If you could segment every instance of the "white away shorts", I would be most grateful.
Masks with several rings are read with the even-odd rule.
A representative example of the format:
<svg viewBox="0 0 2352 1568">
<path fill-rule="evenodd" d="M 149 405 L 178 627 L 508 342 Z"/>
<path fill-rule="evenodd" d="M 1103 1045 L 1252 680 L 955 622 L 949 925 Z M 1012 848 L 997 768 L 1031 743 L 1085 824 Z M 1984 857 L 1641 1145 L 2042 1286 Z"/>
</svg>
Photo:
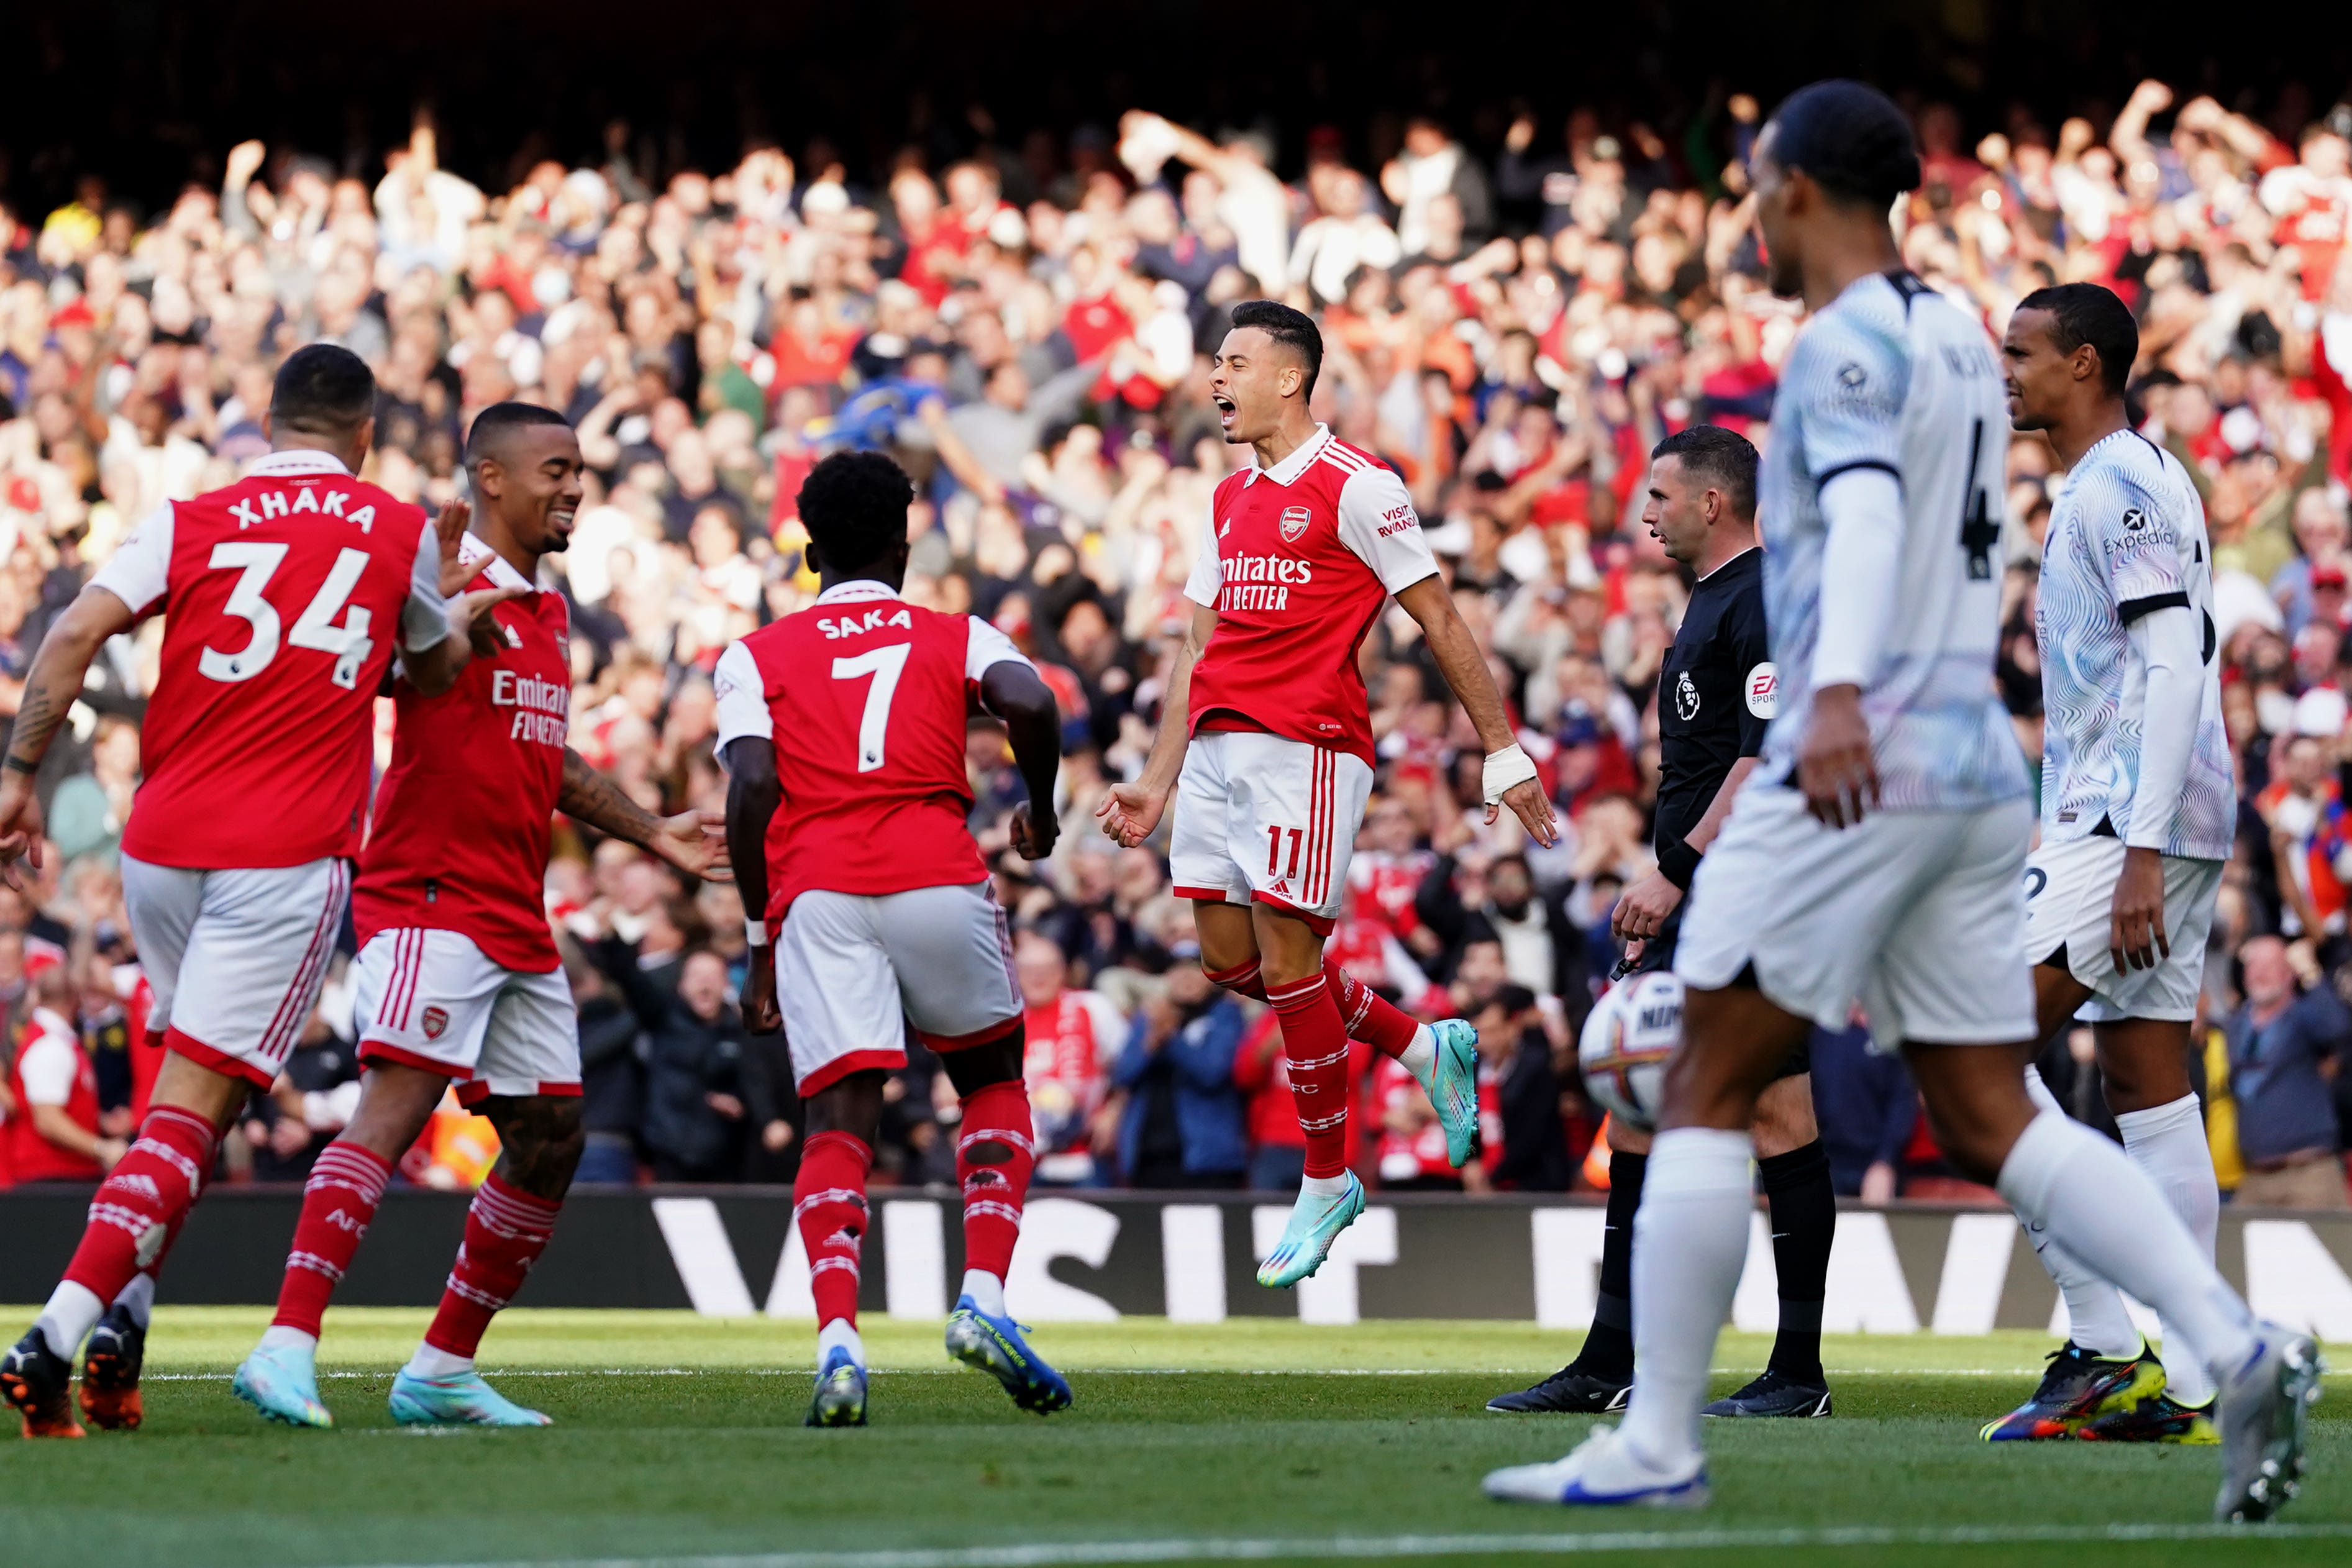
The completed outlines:
<svg viewBox="0 0 2352 1568">
<path fill-rule="evenodd" d="M 2165 925 L 2171 955 L 2158 954 L 2155 968 L 2116 972 L 2110 950 L 2112 901 L 2126 849 L 2119 838 L 2100 835 L 2058 843 L 2045 843 L 2033 852 L 2025 869 L 2025 951 L 2031 963 L 2041 965 L 2053 957 L 2094 994 L 2075 1016 L 2085 1022 L 2106 1022 L 2132 1018 L 2184 1021 L 2193 1019 L 2203 976 L 2206 949 L 2224 862 L 2163 856 Z"/>
<path fill-rule="evenodd" d="M 194 869 L 160 866 L 123 855 L 120 864 L 128 918 L 155 999 L 149 1028 L 164 1034 L 167 1047 L 202 1065 L 267 1089 L 274 1081 L 316 1006 L 348 900 L 352 863 L 333 856 L 290 867 L 251 869 Z"/>
<path fill-rule="evenodd" d="M 577 1016 L 568 980 L 561 970 L 542 973 L 506 969 L 487 957 L 468 936 L 447 930 L 408 928 L 379 931 L 361 951 L 354 972 L 354 1008 L 361 1061 L 389 1061 L 437 1073 L 457 1081 L 459 1101 L 470 1106 L 490 1097 L 575 1096 L 582 1092 Z"/>
<path fill-rule="evenodd" d="M 1794 787 L 1752 785 L 1740 791 L 1724 829 L 1699 861 L 1677 950 L 1675 972 L 1693 986 L 1719 990 L 1748 970 L 1768 1000 L 1827 1029 L 1843 1028 L 1859 1002 L 1882 1049 L 1906 1040 L 1941 1044 L 2023 1042 L 2036 1033 L 2033 992 L 2023 944 L 2023 863 L 2033 812 L 2022 798 L 1979 809 L 1880 811 L 1841 831 L 1817 822 Z"/>
<path fill-rule="evenodd" d="M 1373 770 L 1355 755 L 1261 731 L 1209 731 L 1192 737 L 1177 784 L 1169 857 L 1176 897 L 1243 905 L 1259 901 L 1299 917 L 1322 936 L 1330 934 L 1346 898 L 1347 870 L 1373 782 Z"/>
<path fill-rule="evenodd" d="M 907 1025 L 933 1051 L 946 1052 L 1002 1039 L 1019 1023 L 1024 1008 L 1013 976 L 1009 930 L 991 881 L 868 896 L 813 889 L 795 898 L 775 939 L 779 1002 L 799 1092 L 805 1099 L 856 1070 L 902 1067 Z"/>
</svg>

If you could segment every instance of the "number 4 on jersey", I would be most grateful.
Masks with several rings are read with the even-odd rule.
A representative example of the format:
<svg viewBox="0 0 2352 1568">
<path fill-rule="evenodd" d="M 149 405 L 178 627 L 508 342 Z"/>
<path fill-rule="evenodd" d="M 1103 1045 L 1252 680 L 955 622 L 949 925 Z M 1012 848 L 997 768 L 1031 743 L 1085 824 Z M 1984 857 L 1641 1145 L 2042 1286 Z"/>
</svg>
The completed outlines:
<svg viewBox="0 0 2352 1568">
<path fill-rule="evenodd" d="M 1988 492 L 1977 483 L 1984 431 L 1984 421 L 1977 420 L 1972 428 L 1969 470 L 1963 494 L 1964 511 L 1958 542 L 1969 554 L 1968 572 L 1971 580 L 1988 580 L 1993 575 L 1991 552 L 2000 542 L 2002 529 L 1990 513 Z"/>
<path fill-rule="evenodd" d="M 285 543 L 236 541 L 216 544 L 207 563 L 213 569 L 240 572 L 224 606 L 225 613 L 247 620 L 252 631 L 246 647 L 229 654 L 207 647 L 201 650 L 198 668 L 205 677 L 226 683 L 241 682 L 258 675 L 274 661 L 280 648 L 282 620 L 263 591 L 289 552 Z M 340 687 L 351 689 L 373 645 L 369 636 L 371 611 L 353 606 L 344 626 L 334 625 L 363 574 L 370 557 L 362 549 L 344 548 L 320 589 L 283 639 L 289 646 L 333 654 L 337 658 L 330 678 Z"/>
<path fill-rule="evenodd" d="M 911 649 L 911 643 L 877 647 L 862 654 L 834 658 L 831 676 L 837 681 L 872 676 L 866 693 L 858 734 L 859 773 L 872 773 L 885 766 L 886 737 L 891 702 Z"/>
</svg>

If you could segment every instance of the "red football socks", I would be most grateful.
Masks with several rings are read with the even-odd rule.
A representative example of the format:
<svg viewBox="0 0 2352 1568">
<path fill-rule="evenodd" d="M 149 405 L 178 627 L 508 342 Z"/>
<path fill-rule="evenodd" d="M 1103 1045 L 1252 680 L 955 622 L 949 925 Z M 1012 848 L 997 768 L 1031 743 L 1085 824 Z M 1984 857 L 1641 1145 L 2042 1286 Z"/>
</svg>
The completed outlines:
<svg viewBox="0 0 2352 1568">
<path fill-rule="evenodd" d="M 157 1266 L 208 1178 L 217 1149 L 217 1131 L 206 1119 L 171 1106 L 151 1109 L 133 1144 L 94 1194 L 84 1235 L 63 1278 L 88 1289 L 101 1302 L 111 1302 L 137 1273 Z"/>
<path fill-rule="evenodd" d="M 987 1085 L 961 1100 L 962 1116 L 957 1150 L 957 1173 L 962 1194 L 966 1267 L 1004 1278 L 1018 1237 L 1023 1209 L 1034 1163 L 1032 1118 L 1025 1085 L 1018 1080 Z"/>
<path fill-rule="evenodd" d="M 448 1354 L 471 1360 L 493 1316 L 509 1303 L 548 1244 L 561 1205 L 519 1190 L 493 1173 L 476 1194 L 467 1214 L 464 1237 L 425 1344 Z"/>
<path fill-rule="evenodd" d="M 1336 962 L 1326 958 L 1323 974 L 1338 1005 L 1348 1037 L 1368 1044 L 1385 1056 L 1398 1058 L 1411 1046 L 1419 1026 L 1413 1018 L 1347 973 Z M 1258 960 L 1254 959 L 1242 966 L 1206 973 L 1211 982 L 1238 994 L 1262 1001 L 1269 1000 Z"/>
<path fill-rule="evenodd" d="M 1399 1058 L 1412 1044 L 1420 1026 L 1413 1018 L 1348 973 L 1327 957 L 1323 973 L 1337 1004 L 1349 1037 L 1367 1044 L 1384 1056 Z"/>
<path fill-rule="evenodd" d="M 392 1167 L 373 1151 L 350 1141 L 337 1140 L 320 1153 L 305 1185 L 302 1207 L 288 1259 L 273 1324 L 319 1337 L 326 1307 L 367 1232 L 392 1173 Z"/>
<path fill-rule="evenodd" d="M 1306 1137 L 1305 1173 L 1311 1177 L 1337 1177 L 1346 1170 L 1349 1038 L 1325 975 L 1318 973 L 1287 987 L 1270 988 L 1267 997 L 1280 1019 L 1289 1078 L 1300 1127 Z"/>
<path fill-rule="evenodd" d="M 828 1130 L 806 1142 L 794 1185 L 794 1216 L 803 1241 L 810 1271 L 811 1287 L 820 1327 L 836 1321 L 856 1322 L 862 1240 L 867 1223 L 866 1184 L 873 1156 L 869 1145 L 847 1132 Z"/>
</svg>

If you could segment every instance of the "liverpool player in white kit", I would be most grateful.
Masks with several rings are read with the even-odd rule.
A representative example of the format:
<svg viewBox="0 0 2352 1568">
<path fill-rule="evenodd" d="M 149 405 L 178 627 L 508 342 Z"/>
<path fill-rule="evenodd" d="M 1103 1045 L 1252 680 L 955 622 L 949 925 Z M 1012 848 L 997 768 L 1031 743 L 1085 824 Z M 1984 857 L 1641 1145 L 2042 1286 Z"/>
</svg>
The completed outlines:
<svg viewBox="0 0 2352 1568">
<path fill-rule="evenodd" d="M 1683 1046 L 1673 1059 L 1637 1226 L 1633 1298 L 1638 1372 L 1626 1419 L 1557 1462 L 1494 1472 L 1488 1493 L 1527 1501 L 1696 1507 L 1707 1497 L 1699 1426 L 1710 1360 L 1742 1269 L 1752 1206 L 1748 1129 L 1758 1093 L 1811 1025 L 1838 1026 L 1860 999 L 1881 1042 L 1903 1047 L 1945 1152 L 2086 1266 L 2165 1314 L 2220 1382 L 2226 1476 L 2216 1508 L 2222 1519 L 2267 1517 L 2289 1498 L 2300 1470 L 2305 1403 L 2317 1394 L 2319 1362 L 2310 1339 L 2253 1320 L 2137 1163 L 2100 1135 L 2028 1099 L 2021 1072 L 2036 1020 L 2023 943 L 2023 858 L 2032 822 L 2022 758 L 1990 679 L 2000 624 L 1995 507 L 2008 437 L 2001 376 L 1980 325 L 1904 271 L 1886 214 L 1920 174 L 1908 121 L 1874 88 L 1832 80 L 1793 94 L 1761 132 L 1753 159 L 1759 218 L 1777 293 L 1801 294 L 1814 315 L 1791 348 L 1774 407 L 1759 510 L 1766 536 L 1767 618 L 1782 697 L 1759 766 L 1697 872 L 1675 969 L 1689 987 Z"/>
<path fill-rule="evenodd" d="M 1013 813 L 1013 847 L 1030 860 L 1051 853 L 1059 744 L 1056 703 L 1030 662 L 987 621 L 912 606 L 898 595 L 908 559 L 907 474 L 882 454 L 843 453 L 816 465 L 798 493 L 811 564 L 824 585 L 815 604 L 730 644 L 717 666 L 719 749 L 730 775 L 726 826 L 753 950 L 743 1015 L 755 1033 L 784 1028 L 808 1123 L 793 1197 L 819 1324 L 818 1371 L 808 1426 L 865 1426 L 867 1374 L 856 1320 L 868 1174 L 889 1072 L 904 1065 L 907 1026 L 939 1055 L 961 1103 L 955 1161 L 963 1201 L 965 1275 L 945 1336 L 950 1355 L 996 1378 L 1021 1408 L 1046 1415 L 1071 1404 L 1069 1384 L 1036 1355 L 1007 1312 L 1003 1292 L 1035 1156 L 1024 1075 L 1024 1026 L 1004 916 L 967 821 L 972 804 L 965 768 L 967 716 L 976 707 L 1003 720 L 1030 798 Z"/>
<path fill-rule="evenodd" d="M 167 616 L 158 683 L 142 726 L 143 777 L 121 844 L 124 897 L 168 1051 L 136 1142 L 97 1190 L 83 1240 L 37 1322 L 0 1363 L 0 1394 L 23 1413 L 26 1436 L 79 1436 L 66 1397 L 72 1355 L 105 1315 L 81 1390 L 84 1411 L 104 1426 L 137 1425 L 136 1365 L 153 1274 L 213 1168 L 219 1134 L 254 1089 L 272 1083 L 314 1005 L 345 906 L 365 807 L 373 697 L 395 654 L 419 690 L 446 690 L 473 658 L 476 616 L 513 594 L 484 589 L 444 605 L 443 567 L 457 558 L 462 518 L 429 522 L 422 510 L 354 478 L 373 442 L 375 381 L 362 362 L 341 347 L 314 343 L 291 354 L 278 373 L 268 424 L 274 450 L 236 484 L 148 516 L 48 632 L 34 661 L 0 779 L 0 854 L 37 856 L 42 824 L 31 779 L 104 641 L 153 614 Z"/>
<path fill-rule="evenodd" d="M 2077 1016 L 2091 1023 L 2106 1099 L 2129 1153 L 2165 1194 L 2210 1259 L 2221 1204 L 2202 1115 L 2186 1070 L 2210 926 L 2236 825 L 2236 777 L 2221 713 L 2207 532 L 2199 494 L 2178 461 L 2130 427 L 2123 390 L 2139 342 L 2132 315 L 2114 292 L 2092 283 L 2066 283 L 2031 293 L 2013 312 L 2001 346 L 2014 427 L 2043 432 L 2066 475 L 2044 544 L 2036 620 L 2046 719 L 2041 842 L 2026 867 L 2026 956 L 2034 963 L 2039 1031 L 2044 1038 Z M 2068 1302 L 2071 1335 L 2029 1402 L 1983 1430 L 1988 1441 L 2063 1437 L 2211 1443 L 2213 1384 L 2170 1325 L 2161 1363 L 2149 1352 L 2116 1288 L 2040 1233 L 2030 1232 Z M 2029 1093 L 2054 1104 L 2029 1067 Z"/>
<path fill-rule="evenodd" d="M 1107 835 L 1131 847 L 1150 837 L 1174 795 L 1170 861 L 1175 893 L 1193 901 L 1203 966 L 1214 982 L 1270 1003 L 1281 1019 L 1289 1076 L 1307 1149 L 1305 1179 L 1287 1228 L 1260 1266 L 1261 1283 L 1284 1288 L 1313 1274 L 1365 1204 L 1362 1184 L 1345 1165 L 1349 1036 L 1402 1061 L 1432 1097 L 1457 1168 L 1469 1157 L 1476 1123 L 1475 1031 L 1462 1022 L 1421 1026 L 1324 959 L 1374 773 L 1369 711 L 1356 653 L 1390 595 L 1414 618 L 1485 747 L 1487 821 L 1507 803 L 1539 844 L 1555 842 L 1555 820 L 1475 639 L 1454 608 L 1401 479 L 1371 455 L 1339 441 L 1307 411 L 1323 350 L 1312 320 L 1282 304 L 1257 300 L 1236 306 L 1209 384 L 1229 443 L 1251 445 L 1256 462 L 1219 484 L 1186 595 L 1197 607 L 1169 680 L 1158 741 L 1139 780 L 1112 787 L 1099 810 Z"/>
<path fill-rule="evenodd" d="M 565 548 L 583 489 L 578 438 L 558 413 L 509 402 L 478 413 L 468 430 L 465 463 L 476 510 L 463 556 L 474 584 L 519 594 L 493 612 L 497 639 L 449 690 L 434 696 L 396 679 L 394 757 L 381 785 L 352 900 L 361 949 L 353 975 L 362 1096 L 348 1126 L 320 1154 L 308 1182 L 273 1323 L 234 1376 L 233 1390 L 268 1418 L 297 1426 L 331 1426 L 313 1368 L 324 1310 L 365 1235 L 397 1161 L 424 1131 L 448 1086 L 499 1129 L 500 1157 L 470 1205 L 463 1242 L 432 1325 L 389 1393 L 391 1414 L 400 1425 L 543 1426 L 547 1418 L 501 1397 L 473 1369 L 479 1339 L 546 1247 L 582 1149 L 578 1020 L 550 930 L 543 896 L 553 813 L 561 811 L 700 877 L 725 876 L 720 823 L 694 812 L 656 819 L 585 763 L 566 743 L 571 681 L 566 601 L 536 587 L 541 558 Z"/>
</svg>

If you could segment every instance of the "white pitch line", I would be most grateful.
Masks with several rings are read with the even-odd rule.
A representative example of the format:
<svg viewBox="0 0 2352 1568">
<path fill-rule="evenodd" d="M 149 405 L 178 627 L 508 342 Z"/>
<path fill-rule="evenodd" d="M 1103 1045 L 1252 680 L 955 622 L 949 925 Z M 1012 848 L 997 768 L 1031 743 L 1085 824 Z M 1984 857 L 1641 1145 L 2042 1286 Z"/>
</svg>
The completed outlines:
<svg viewBox="0 0 2352 1568">
<path fill-rule="evenodd" d="M 2164 1542 L 2352 1540 L 2352 1523 L 2311 1525 L 2123 1524 L 2098 1526 L 2048 1525 L 1667 1531 L 1351 1538 L 1160 1540 L 1048 1542 L 995 1547 L 551 1560 L 505 1563 L 383 1565 L 388 1568 L 1061 1568 L 1077 1564 L 1262 1561 L 1290 1558 L 1369 1560 L 1455 1556 L 1628 1553 L 1793 1548 L 1875 1547 Z"/>
<path fill-rule="evenodd" d="M 1190 1368 L 1079 1366 L 1064 1370 L 1091 1376 L 1170 1376 L 1237 1375 L 1276 1377 L 1377 1377 L 1517 1376 L 1528 1374 L 1528 1367 L 1484 1367 L 1426 1369 L 1335 1368 Z M 805 1368 L 723 1367 L 481 1368 L 482 1375 L 496 1378 L 765 1376 L 809 1376 Z M 1831 1377 L 2030 1377 L 2037 1373 L 2028 1367 L 1928 1369 L 1830 1367 Z M 959 1367 L 884 1367 L 874 1370 L 877 1376 L 960 1376 L 968 1370 Z M 218 1381 L 232 1375 L 226 1371 L 147 1373 L 142 1381 L 153 1383 Z M 321 1380 L 384 1377 L 398 1369 L 387 1367 L 381 1369 L 329 1369 L 315 1373 Z M 1738 1375 L 1754 1371 L 1752 1367 L 1711 1368 L 1710 1375 Z M 2352 1375 L 2330 1372 L 2330 1377 Z"/>
</svg>

